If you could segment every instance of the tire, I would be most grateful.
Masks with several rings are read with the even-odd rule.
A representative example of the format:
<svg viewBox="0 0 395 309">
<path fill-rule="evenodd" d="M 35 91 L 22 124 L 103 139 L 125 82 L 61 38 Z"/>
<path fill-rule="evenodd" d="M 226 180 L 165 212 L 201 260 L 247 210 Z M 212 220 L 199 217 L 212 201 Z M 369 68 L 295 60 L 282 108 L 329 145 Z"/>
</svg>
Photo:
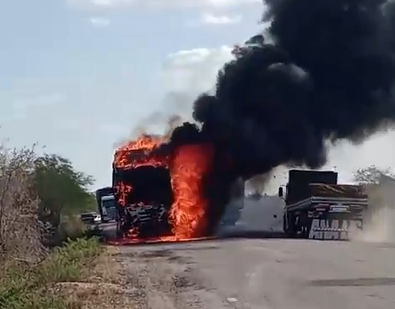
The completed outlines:
<svg viewBox="0 0 395 309">
<path fill-rule="evenodd" d="M 295 221 L 295 217 L 291 214 L 287 213 L 289 214 L 284 214 L 284 224 L 285 229 L 284 231 L 287 236 L 292 238 L 296 237 L 297 233 Z M 286 221 L 288 224 L 285 223 Z"/>
<path fill-rule="evenodd" d="M 288 234 L 288 230 L 286 220 L 286 215 L 284 212 L 283 219 L 283 232 L 287 234 Z"/>
</svg>

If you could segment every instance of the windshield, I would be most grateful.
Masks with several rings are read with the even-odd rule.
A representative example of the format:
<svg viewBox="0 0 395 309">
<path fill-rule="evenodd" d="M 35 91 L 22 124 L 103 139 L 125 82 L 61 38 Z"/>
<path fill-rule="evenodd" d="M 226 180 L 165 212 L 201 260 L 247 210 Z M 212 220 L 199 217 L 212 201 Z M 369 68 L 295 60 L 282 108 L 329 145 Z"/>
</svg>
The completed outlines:
<svg viewBox="0 0 395 309">
<path fill-rule="evenodd" d="M 102 203 L 103 207 L 105 207 L 107 209 L 111 208 L 116 207 L 115 199 L 109 199 L 107 200 L 103 200 Z"/>
<path fill-rule="evenodd" d="M 137 167 L 139 168 L 130 169 L 122 175 L 124 181 L 125 181 L 134 188 L 128 195 L 128 203 L 132 204 L 141 202 L 147 205 L 171 205 L 173 197 L 173 193 L 171 185 L 170 173 L 168 169 L 160 167 L 144 166 Z"/>
</svg>

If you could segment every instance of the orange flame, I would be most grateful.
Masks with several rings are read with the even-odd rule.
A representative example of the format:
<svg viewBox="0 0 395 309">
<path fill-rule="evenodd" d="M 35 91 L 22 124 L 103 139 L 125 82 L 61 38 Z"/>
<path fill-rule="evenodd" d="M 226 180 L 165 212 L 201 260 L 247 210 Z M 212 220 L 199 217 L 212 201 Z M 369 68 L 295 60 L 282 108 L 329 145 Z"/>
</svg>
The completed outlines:
<svg viewBox="0 0 395 309">
<path fill-rule="evenodd" d="M 168 167 L 168 158 L 160 158 L 154 155 L 150 155 L 152 151 L 166 141 L 164 138 L 156 136 L 148 135 L 143 135 L 136 140 L 129 142 L 117 150 L 116 151 L 114 157 L 114 165 L 118 168 L 126 169 L 131 168 L 136 168 L 140 166 L 148 165 L 158 167 L 162 166 L 164 167 Z M 131 152 L 139 151 L 140 155 L 135 159 L 130 158 Z"/>
<path fill-rule="evenodd" d="M 147 135 L 143 135 L 136 140 L 128 143 L 117 150 L 114 156 L 114 166 L 118 168 L 127 169 L 131 169 L 143 166 L 149 166 L 169 168 L 174 199 L 169 212 L 169 222 L 172 227 L 172 232 L 173 236 L 167 236 L 161 237 L 156 241 L 179 241 L 192 240 L 202 237 L 207 227 L 207 219 L 206 217 L 208 202 L 204 197 L 203 190 L 203 179 L 210 170 L 213 159 L 213 148 L 211 144 L 206 143 L 181 146 L 172 153 L 166 156 L 159 156 L 151 151 L 166 142 L 165 138 Z M 116 187 L 119 204 L 125 208 L 128 195 L 133 189 L 130 185 L 120 182 Z M 136 232 L 134 229 L 129 232 L 129 237 L 136 242 L 148 241 L 136 239 Z M 137 157 L 133 154 L 138 152 Z"/>
<path fill-rule="evenodd" d="M 174 194 L 175 200 L 171 208 L 169 217 L 173 226 L 173 232 L 177 238 L 185 239 L 192 238 L 201 237 L 206 229 L 207 225 L 205 213 L 207 213 L 208 201 L 204 198 L 202 184 L 203 178 L 211 168 L 213 149 L 210 144 L 196 144 L 183 146 L 176 150 L 170 169 L 172 184 L 172 189 Z"/>
</svg>

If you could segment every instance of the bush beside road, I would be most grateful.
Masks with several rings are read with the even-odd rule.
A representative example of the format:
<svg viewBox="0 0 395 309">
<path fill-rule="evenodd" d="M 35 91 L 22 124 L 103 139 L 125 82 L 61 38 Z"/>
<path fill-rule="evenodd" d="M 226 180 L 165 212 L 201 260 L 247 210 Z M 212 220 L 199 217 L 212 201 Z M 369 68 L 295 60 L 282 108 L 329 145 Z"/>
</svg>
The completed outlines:
<svg viewBox="0 0 395 309">
<path fill-rule="evenodd" d="M 116 266 L 110 253 L 99 241 L 91 227 L 80 221 L 79 213 L 96 209 L 94 196 L 88 190 L 93 181 L 91 177 L 75 170 L 70 161 L 57 155 L 38 155 L 34 147 L 18 149 L 0 145 L 0 308 L 15 309 L 67 309 L 92 308 L 91 304 L 97 303 L 93 308 L 115 308 L 107 303 L 115 299 L 107 293 L 119 287 L 114 282 L 118 281 Z"/>
<path fill-rule="evenodd" d="M 61 247 L 55 249 L 44 259 L 38 263 L 32 264 L 16 259 L 11 259 L 7 261 L 1 269 L 0 282 L 0 307 L 10 309 L 53 309 L 80 308 L 79 304 L 70 300 L 64 295 L 56 293 L 57 285 L 66 282 L 77 282 L 87 276 L 92 269 L 95 261 L 102 253 L 103 249 L 95 238 L 89 239 L 79 239 L 75 241 L 68 241 Z"/>
</svg>

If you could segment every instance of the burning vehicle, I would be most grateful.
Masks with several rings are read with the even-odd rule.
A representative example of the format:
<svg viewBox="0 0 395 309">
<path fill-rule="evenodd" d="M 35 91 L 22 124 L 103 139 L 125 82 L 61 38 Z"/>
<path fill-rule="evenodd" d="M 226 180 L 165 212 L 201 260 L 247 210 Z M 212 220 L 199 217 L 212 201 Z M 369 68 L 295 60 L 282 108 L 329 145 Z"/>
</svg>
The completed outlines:
<svg viewBox="0 0 395 309">
<path fill-rule="evenodd" d="M 113 187 L 118 205 L 118 225 L 117 229 L 119 237 L 139 241 L 150 240 L 175 241 L 195 239 L 212 235 L 230 199 L 238 199 L 239 203 L 243 204 L 244 188 L 244 182 L 239 179 L 233 181 L 228 177 L 221 178 L 219 174 L 218 161 L 221 155 L 215 152 L 211 144 L 202 142 L 167 148 L 162 146 L 167 142 L 165 138 L 151 135 L 144 135 L 139 138 L 126 144 L 115 152 L 113 166 Z"/>
</svg>

